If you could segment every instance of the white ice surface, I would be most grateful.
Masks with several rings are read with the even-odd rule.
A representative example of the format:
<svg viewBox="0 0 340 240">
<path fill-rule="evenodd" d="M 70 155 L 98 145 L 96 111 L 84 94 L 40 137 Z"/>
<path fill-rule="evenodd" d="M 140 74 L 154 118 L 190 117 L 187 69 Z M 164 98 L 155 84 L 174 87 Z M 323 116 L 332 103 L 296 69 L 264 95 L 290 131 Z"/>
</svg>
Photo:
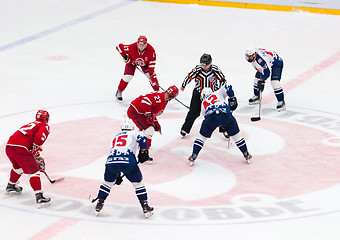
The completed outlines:
<svg viewBox="0 0 340 240">
<path fill-rule="evenodd" d="M 229 209 L 235 219 L 209 218 L 207 213 L 215 207 L 190 200 L 206 198 L 220 206 L 218 195 L 235 187 L 237 174 L 242 174 L 249 168 L 248 184 L 257 187 L 256 171 L 262 172 L 257 166 L 275 166 L 274 160 L 285 151 L 300 151 L 292 143 L 297 139 L 287 139 L 265 128 L 261 122 L 254 124 L 245 120 L 257 114 L 257 107 L 252 107 L 246 112 L 248 98 L 252 96 L 252 82 L 254 71 L 244 58 L 244 50 L 250 45 L 276 50 L 284 60 L 284 69 L 282 77 L 288 111 L 279 115 L 274 109 L 276 105 L 270 84 L 265 87 L 262 120 L 282 120 L 282 128 L 291 123 L 320 131 L 320 144 L 332 146 L 335 155 L 339 148 L 340 127 L 340 80 L 340 17 L 336 16 L 305 13 L 276 12 L 134 1 L 100 0 L 68 1 L 64 0 L 0 1 L 0 144 L 2 148 L 0 156 L 0 224 L 2 239 L 162 239 L 239 239 L 284 240 L 300 239 L 317 240 L 321 239 L 340 240 L 340 179 L 321 168 L 307 182 L 324 183 L 328 181 L 336 184 L 317 191 L 308 191 L 297 197 L 285 197 L 283 201 L 303 201 L 306 212 L 298 212 L 296 207 L 277 207 L 279 202 L 264 190 L 272 186 L 272 182 L 261 183 L 264 191 L 255 193 L 241 193 L 223 206 Z M 158 153 L 154 165 L 142 167 L 150 198 L 155 204 L 155 215 L 144 221 L 137 202 L 109 203 L 100 216 L 94 217 L 93 206 L 86 198 L 72 195 L 79 185 L 66 181 L 71 178 L 77 178 L 85 185 L 94 181 L 100 184 L 103 175 L 105 152 L 83 167 L 75 164 L 83 159 L 76 158 L 66 163 L 60 159 L 58 164 L 66 166 L 61 171 L 53 171 L 53 164 L 46 159 L 48 169 L 52 178 L 66 176 L 65 182 L 50 185 L 42 175 L 45 194 L 53 199 L 50 208 L 37 210 L 27 178 L 20 179 L 25 191 L 20 196 L 5 196 L 4 192 L 9 176 L 10 165 L 3 148 L 8 138 L 18 127 L 32 120 L 37 109 L 45 108 L 50 112 L 52 128 L 69 121 L 101 117 L 108 117 L 119 122 L 124 119 L 129 102 L 139 95 L 152 91 L 146 79 L 138 71 L 124 93 L 124 102 L 120 104 L 114 100 L 114 94 L 123 72 L 124 63 L 114 47 L 119 43 L 133 43 L 140 34 L 147 36 L 157 53 L 156 70 L 161 86 L 180 85 L 186 75 L 199 61 L 199 57 L 205 52 L 212 55 L 214 63 L 220 67 L 233 87 L 239 102 L 239 110 L 234 113 L 240 120 L 240 125 L 256 162 L 233 171 L 241 157 L 234 145 L 227 150 L 221 145 L 223 140 L 215 135 L 205 143 L 201 158 L 187 174 L 181 173 L 182 169 L 190 168 L 186 162 L 201 119 L 197 120 L 190 138 L 180 139 L 178 134 L 187 110 L 175 101 L 170 102 L 164 115 L 158 118 L 162 125 L 163 135 L 155 134 L 151 152 Z M 259 198 L 264 200 L 253 207 L 280 211 L 280 217 L 256 217 L 257 212 L 245 210 L 246 198 Z M 204 157 L 210 152 L 226 152 L 233 158 L 229 165 L 220 166 L 216 161 L 207 161 Z M 283 175 L 279 172 L 275 173 L 283 183 L 288 179 L 302 175 L 309 171 L 316 159 L 310 159 L 309 163 L 296 172 L 294 166 L 289 166 L 291 175 Z M 135 199 L 132 187 L 125 180 L 119 189 L 128 189 L 119 196 L 112 190 L 110 199 Z M 83 153 L 100 143 L 106 150 L 110 143 L 95 136 L 91 142 L 82 141 L 79 151 Z M 158 191 L 173 199 L 181 199 L 191 204 L 162 203 L 163 198 L 152 199 L 153 194 Z M 48 149 L 48 141 L 43 151 L 62 154 L 66 160 L 72 146 L 60 144 L 58 149 Z M 177 97 L 186 104 L 190 104 L 192 83 Z M 338 166 L 330 161 L 333 152 L 325 152 L 319 155 L 326 165 Z M 302 148 L 300 155 L 306 158 L 319 149 L 319 145 L 311 145 L 306 152 Z M 159 174 L 163 165 L 169 168 L 165 175 L 172 179 L 166 182 Z M 99 185 L 93 185 L 88 190 L 88 194 L 96 195 Z M 104 118 L 103 128 L 116 132 Z M 167 149 L 168 142 L 176 142 L 177 146 Z M 59 193 L 62 188 L 69 189 L 68 195 Z M 148 178 L 155 178 L 160 181 L 147 182 Z M 303 131 L 298 138 L 310 133 Z M 287 181 L 288 187 L 294 187 L 292 183 Z M 263 156 L 266 162 L 260 162 Z M 177 178 L 170 177 L 182 174 Z"/>
</svg>

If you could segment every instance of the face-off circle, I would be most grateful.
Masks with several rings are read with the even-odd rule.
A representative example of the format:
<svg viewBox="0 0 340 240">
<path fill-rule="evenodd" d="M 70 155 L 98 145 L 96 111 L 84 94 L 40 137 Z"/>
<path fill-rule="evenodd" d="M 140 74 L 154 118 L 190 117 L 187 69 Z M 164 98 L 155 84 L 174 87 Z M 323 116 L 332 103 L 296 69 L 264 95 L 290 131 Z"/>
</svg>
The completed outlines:
<svg viewBox="0 0 340 240">
<path fill-rule="evenodd" d="M 165 131 L 167 135 L 155 135 L 150 154 L 154 159 L 153 165 L 140 165 L 144 178 L 150 202 L 159 208 L 176 207 L 235 207 L 246 204 L 258 204 L 274 202 L 300 197 L 330 188 L 340 183 L 340 167 L 336 162 L 340 152 L 338 146 L 339 138 L 325 131 L 300 124 L 272 119 L 263 119 L 255 124 L 251 122 L 249 116 L 236 116 L 241 132 L 253 157 L 253 163 L 248 165 L 241 153 L 232 140 L 231 148 L 227 148 L 227 140 L 216 130 L 211 138 L 207 140 L 193 167 L 190 167 L 187 158 L 191 154 L 193 142 L 199 130 L 201 119 L 197 120 L 190 134 L 182 139 L 176 131 Z M 112 138 L 120 131 L 121 120 L 101 116 L 97 117 L 81 119 L 51 125 L 51 134 L 44 146 L 43 154 L 47 163 L 47 170 L 50 176 L 65 177 L 64 183 L 54 184 L 43 183 L 45 191 L 69 198 L 82 199 L 86 198 L 89 194 L 96 195 L 103 178 L 107 150 L 110 146 Z M 132 186 L 126 178 L 121 186 L 114 186 L 106 204 L 129 206 L 136 206 L 136 197 Z M 162 128 L 174 128 L 171 123 L 183 121 L 185 113 L 178 113 L 166 112 L 159 118 Z M 4 168 L 0 171 L 10 171 Z M 2 159 L 8 160 L 5 155 Z"/>
</svg>

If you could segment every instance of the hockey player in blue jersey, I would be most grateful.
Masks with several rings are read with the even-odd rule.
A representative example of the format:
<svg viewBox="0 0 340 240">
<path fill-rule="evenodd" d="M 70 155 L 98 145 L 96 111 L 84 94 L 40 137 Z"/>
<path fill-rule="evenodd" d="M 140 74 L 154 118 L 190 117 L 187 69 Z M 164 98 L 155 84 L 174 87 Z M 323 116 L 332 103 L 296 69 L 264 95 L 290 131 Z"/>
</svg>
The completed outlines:
<svg viewBox="0 0 340 240">
<path fill-rule="evenodd" d="M 248 62 L 253 66 L 256 71 L 253 90 L 254 92 L 254 96 L 248 100 L 250 105 L 259 103 L 262 93 L 264 89 L 265 83 L 270 76 L 271 85 L 274 91 L 277 101 L 277 107 L 276 107 L 279 112 L 286 109 L 283 90 L 280 80 L 281 80 L 282 71 L 283 67 L 283 61 L 276 52 L 264 49 L 259 48 L 249 47 L 245 53 L 245 57 Z"/>
<path fill-rule="evenodd" d="M 131 182 L 135 189 L 135 192 L 143 210 L 145 217 L 150 217 L 153 213 L 153 208 L 148 205 L 147 191 L 142 180 L 143 178 L 137 162 L 142 163 L 149 159 L 147 147 L 147 139 L 143 132 L 138 132 L 134 131 L 134 124 L 131 119 L 128 119 L 123 122 L 121 127 L 122 131 L 114 137 L 112 144 L 112 147 L 109 152 L 105 166 L 104 181 L 101 185 L 96 199 L 92 200 L 92 202 L 98 200 L 97 204 L 95 209 L 98 215 L 102 209 L 105 201 L 109 194 L 111 189 L 115 184 L 120 185 L 124 176 Z M 138 147 L 137 144 L 140 148 L 138 156 L 138 162 L 135 155 Z"/>
<path fill-rule="evenodd" d="M 248 163 L 251 163 L 252 156 L 248 151 L 246 143 L 240 132 L 237 122 L 231 111 L 235 110 L 237 107 L 237 101 L 231 86 L 230 85 L 226 85 L 215 92 L 214 92 L 209 88 L 204 88 L 201 93 L 202 101 L 202 114 L 204 118 L 200 128 L 199 135 L 194 142 L 192 155 L 188 159 L 192 166 L 202 148 L 206 139 L 211 137 L 214 130 L 218 127 L 223 127 L 227 132 L 230 137 L 235 141 L 236 145 L 240 150 Z M 228 97 L 228 103 L 224 100 Z"/>
</svg>

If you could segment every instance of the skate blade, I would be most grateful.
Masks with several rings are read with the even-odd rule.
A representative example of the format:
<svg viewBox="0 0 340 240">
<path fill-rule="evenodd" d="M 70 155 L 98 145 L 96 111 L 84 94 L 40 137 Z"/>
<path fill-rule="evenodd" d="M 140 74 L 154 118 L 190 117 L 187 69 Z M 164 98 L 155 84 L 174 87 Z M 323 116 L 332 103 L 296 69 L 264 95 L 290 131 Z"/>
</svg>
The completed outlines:
<svg viewBox="0 0 340 240">
<path fill-rule="evenodd" d="M 250 164 L 254 162 L 250 159 L 248 159 L 246 160 L 248 164 Z"/>
<path fill-rule="evenodd" d="M 100 211 L 96 211 L 95 216 L 98 216 L 100 213 Z"/>
<path fill-rule="evenodd" d="M 189 160 L 189 165 L 192 166 L 194 165 L 194 161 Z"/>
<path fill-rule="evenodd" d="M 260 101 L 258 100 L 259 101 L 252 102 L 250 103 L 249 101 L 249 105 L 254 105 L 259 104 Z"/>
<path fill-rule="evenodd" d="M 6 195 L 17 195 L 22 193 L 22 191 L 18 192 L 14 191 L 8 191 L 10 192 L 7 191 L 3 194 Z"/>
<path fill-rule="evenodd" d="M 279 112 L 284 111 L 286 108 L 287 107 L 284 107 L 276 110 Z"/>
<path fill-rule="evenodd" d="M 148 165 L 152 165 L 153 163 L 153 161 L 145 161 L 144 164 Z"/>
<path fill-rule="evenodd" d="M 145 218 L 148 218 L 153 215 L 153 211 L 149 212 L 144 213 Z"/>
<path fill-rule="evenodd" d="M 51 202 L 47 202 L 45 203 L 37 203 L 38 210 L 39 209 L 40 209 L 51 205 Z"/>
</svg>

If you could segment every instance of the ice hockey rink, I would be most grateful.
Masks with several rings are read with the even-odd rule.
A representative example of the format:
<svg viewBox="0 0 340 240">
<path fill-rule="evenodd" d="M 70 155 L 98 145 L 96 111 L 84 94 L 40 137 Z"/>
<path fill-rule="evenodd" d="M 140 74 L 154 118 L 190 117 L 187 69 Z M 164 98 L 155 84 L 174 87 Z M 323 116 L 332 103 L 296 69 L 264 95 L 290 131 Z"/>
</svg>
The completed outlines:
<svg viewBox="0 0 340 240">
<path fill-rule="evenodd" d="M 302 12 L 282 12 L 134 1 L 87 0 L 79 1 L 54 0 L 0 1 L 0 213 L 0 223 L 2 239 L 182 239 L 251 239 L 272 240 L 318 239 L 340 240 L 340 82 L 340 17 Z M 89 195 L 96 196 L 103 177 L 106 152 L 114 135 L 118 132 L 130 102 L 138 96 L 152 91 L 146 77 L 137 71 L 123 95 L 125 101 L 118 103 L 114 96 L 124 69 L 124 62 L 115 49 L 116 44 L 135 42 L 139 35 L 146 35 L 157 54 L 156 72 L 162 88 L 172 85 L 180 86 L 184 78 L 198 62 L 202 53 L 211 53 L 214 63 L 222 70 L 235 92 L 239 105 L 234 113 L 253 158 L 253 163 L 248 165 L 233 142 L 228 149 L 226 140 L 216 131 L 206 143 L 194 166 L 190 167 L 186 159 L 191 155 L 193 141 L 198 133 L 202 117 L 198 118 L 190 134 L 182 139 L 179 132 L 187 112 L 187 108 L 173 100 L 158 119 L 162 127 L 162 135 L 155 133 L 150 153 L 154 160 L 153 165 L 141 165 L 150 205 L 155 207 L 154 215 L 145 220 L 131 184 L 125 179 L 121 186 L 114 186 L 100 215 L 95 217 L 94 205 L 88 199 Z M 53 180 L 65 176 L 65 181 L 52 184 L 41 174 L 44 195 L 52 199 L 51 206 L 38 210 L 26 175 L 21 178 L 20 184 L 24 189 L 20 195 L 4 195 L 11 167 L 4 150 L 7 139 L 20 127 L 33 120 L 37 110 L 42 108 L 50 112 L 51 134 L 44 145 L 42 154 L 46 162 L 46 171 Z M 258 106 L 248 106 L 248 100 L 252 95 L 254 69 L 244 60 L 244 51 L 250 45 L 271 49 L 277 52 L 284 60 L 282 80 L 287 106 L 286 112 L 277 112 L 273 91 L 269 83 L 265 87 L 260 121 L 251 123 L 250 118 L 258 115 Z M 177 98 L 189 106 L 194 83 L 190 84 Z"/>
</svg>

